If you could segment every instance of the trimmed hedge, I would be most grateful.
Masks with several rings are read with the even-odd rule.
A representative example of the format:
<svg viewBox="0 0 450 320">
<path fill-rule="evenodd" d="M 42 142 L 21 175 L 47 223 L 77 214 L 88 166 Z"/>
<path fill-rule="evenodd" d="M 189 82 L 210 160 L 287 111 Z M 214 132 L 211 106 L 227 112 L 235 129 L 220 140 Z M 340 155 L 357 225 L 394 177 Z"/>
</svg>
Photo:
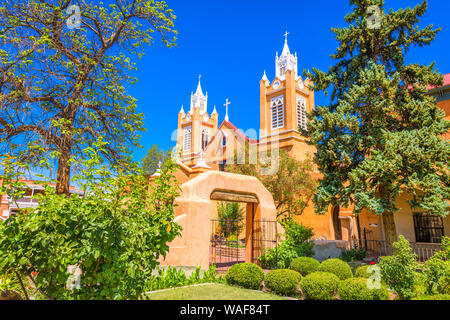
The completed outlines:
<svg viewBox="0 0 450 320">
<path fill-rule="evenodd" d="M 371 274 L 367 272 L 369 265 L 359 266 L 355 271 L 355 277 L 360 278 L 369 278 Z"/>
<path fill-rule="evenodd" d="M 246 262 L 233 265 L 227 272 L 225 276 L 226 283 L 232 285 L 236 285 L 244 288 L 253 289 L 260 289 L 264 278 L 264 273 L 261 267 L 255 264 Z"/>
<path fill-rule="evenodd" d="M 353 273 L 349 264 L 340 259 L 335 258 L 333 259 L 328 259 L 323 261 L 320 265 L 318 271 L 325 272 L 327 272 L 335 274 L 341 280 L 345 280 L 345 279 L 353 277 Z"/>
<path fill-rule="evenodd" d="M 298 287 L 302 277 L 301 274 L 296 271 L 288 269 L 280 269 L 278 270 L 273 270 L 267 273 L 264 278 L 264 282 L 265 286 L 274 292 L 281 295 L 289 295 L 287 296 L 294 295 L 297 291 Z"/>
<path fill-rule="evenodd" d="M 309 257 L 300 257 L 295 259 L 291 262 L 290 269 L 294 270 L 298 272 L 303 276 L 305 276 L 313 272 L 317 272 L 320 265 L 320 262 L 313 258 Z"/>
<path fill-rule="evenodd" d="M 327 272 L 313 272 L 302 279 L 300 285 L 303 293 L 306 299 L 315 300 L 333 300 L 338 288 L 339 278 L 334 274 Z"/>
<path fill-rule="evenodd" d="M 348 279 L 341 281 L 339 285 L 338 292 L 339 296 L 341 300 L 389 300 L 390 296 L 388 290 L 383 286 L 379 289 L 369 289 L 367 285 L 367 278 L 348 278 Z"/>
</svg>

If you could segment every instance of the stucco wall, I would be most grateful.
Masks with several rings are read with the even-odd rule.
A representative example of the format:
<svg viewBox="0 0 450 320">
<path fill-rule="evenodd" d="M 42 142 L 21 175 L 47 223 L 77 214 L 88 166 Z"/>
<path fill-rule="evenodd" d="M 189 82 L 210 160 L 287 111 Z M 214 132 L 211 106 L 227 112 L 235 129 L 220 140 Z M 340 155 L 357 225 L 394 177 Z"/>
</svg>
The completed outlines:
<svg viewBox="0 0 450 320">
<path fill-rule="evenodd" d="M 166 258 L 160 260 L 161 265 L 182 266 L 201 266 L 203 270 L 209 267 L 209 255 L 211 224 L 211 215 L 217 202 L 209 200 L 211 193 L 215 190 L 223 190 L 253 194 L 257 197 L 259 202 L 256 206 L 256 219 L 272 221 L 276 220 L 276 211 L 272 196 L 257 178 L 253 177 L 229 173 L 214 171 L 208 171 L 181 185 L 181 195 L 175 201 L 176 206 L 175 211 L 175 221 L 180 224 L 183 229 L 182 235 L 169 244 L 170 250 Z M 251 211 L 247 209 L 247 223 Z"/>
</svg>

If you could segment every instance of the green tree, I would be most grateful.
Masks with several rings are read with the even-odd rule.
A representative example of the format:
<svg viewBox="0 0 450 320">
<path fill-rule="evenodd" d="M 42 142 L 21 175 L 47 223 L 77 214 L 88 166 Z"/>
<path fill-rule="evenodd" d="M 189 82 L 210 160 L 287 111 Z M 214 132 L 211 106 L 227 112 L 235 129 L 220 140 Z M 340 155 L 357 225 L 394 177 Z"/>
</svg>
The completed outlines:
<svg viewBox="0 0 450 320">
<path fill-rule="evenodd" d="M 330 205 L 353 206 L 356 216 L 365 208 L 382 217 L 387 243 L 388 254 L 392 252 L 392 244 L 397 238 L 394 215 L 397 210 L 396 200 L 403 191 L 413 196 L 410 206 L 419 210 L 444 217 L 448 214 L 448 206 L 450 179 L 449 172 L 450 144 L 439 137 L 450 128 L 450 123 L 444 119 L 444 112 L 437 107 L 435 99 L 427 93 L 427 85 L 442 85 L 442 75 L 434 69 L 434 65 L 405 64 L 405 55 L 412 47 L 421 47 L 431 44 L 439 30 L 431 25 L 421 29 L 417 26 L 427 7 L 427 0 L 413 8 L 385 11 L 383 0 L 350 0 L 354 10 L 346 16 L 347 27 L 332 29 L 339 43 L 336 53 L 331 57 L 337 62 L 326 72 L 315 69 L 308 76 L 316 84 L 310 87 L 316 91 L 322 90 L 327 94 L 331 89 L 330 105 L 316 107 L 309 116 L 309 131 L 305 133 L 317 147 L 315 160 L 323 174 L 318 191 L 314 198 L 317 213 L 324 213 Z M 380 9 L 380 25 L 375 27 L 369 13 L 373 4 Z"/>
<path fill-rule="evenodd" d="M 274 174 L 266 175 L 263 174 L 261 168 L 265 166 L 268 167 L 274 165 L 271 163 L 263 166 L 259 160 L 257 164 L 249 164 L 247 160 L 245 164 L 231 164 L 227 166 L 227 171 L 240 174 L 254 176 L 259 179 L 272 195 L 277 209 L 277 217 L 290 218 L 296 215 L 301 215 L 312 199 L 317 187 L 317 183 L 313 176 L 314 168 L 312 160 L 308 159 L 300 161 L 289 155 L 287 151 L 280 149 L 278 156 L 278 168 Z"/>
<path fill-rule="evenodd" d="M 233 202 L 221 202 L 217 204 L 218 215 L 220 231 L 221 235 L 227 237 L 230 235 L 236 235 L 238 236 L 245 226 L 245 216 L 244 218 L 245 211 L 241 208 L 239 203 Z"/>
<path fill-rule="evenodd" d="M 100 155 L 105 153 L 104 143 L 100 142 L 83 151 L 88 156 L 79 175 L 73 178 L 82 185 L 83 195 L 72 194 L 70 197 L 56 194 L 55 189 L 47 184 L 45 188 L 45 195 L 38 195 L 39 204 L 36 210 L 23 211 L 11 216 L 7 223 L 0 223 L 0 275 L 6 274 L 8 270 L 13 270 L 31 281 L 47 299 L 134 299 L 141 298 L 147 287 L 147 283 L 158 263 L 158 259 L 166 255 L 169 249 L 168 245 L 179 233 L 180 228 L 174 221 L 174 200 L 179 192 L 173 172 L 176 166 L 169 157 L 160 176 L 156 177 L 149 191 L 143 175 L 137 164 L 128 164 L 134 169 L 133 174 L 118 170 L 113 174 Z M 70 272 L 70 266 L 76 266 L 81 273 L 78 281 Z M 0 191 L 5 193 L 5 184 Z"/>
<path fill-rule="evenodd" d="M 173 27 L 174 14 L 163 1 L 133 0 L 117 1 L 107 4 L 86 0 L 77 0 L 75 8 L 70 0 L 39 0 L 13 1 L 7 0 L 0 5 L 0 145 L 4 152 L 36 164 L 45 156 L 57 155 L 57 194 L 69 194 L 71 171 L 86 146 L 91 146 L 101 136 L 110 143 L 104 147 L 104 159 L 112 164 L 128 165 L 130 147 L 138 146 L 139 131 L 143 131 L 143 115 L 136 112 L 137 102 L 127 91 L 128 86 L 138 81 L 130 74 L 137 68 L 132 58 L 143 56 L 145 47 L 153 42 L 152 33 L 157 32 L 168 47 L 174 45 L 176 31 Z"/>
<path fill-rule="evenodd" d="M 146 156 L 142 159 L 142 166 L 144 173 L 146 176 L 150 176 L 155 173 L 158 168 L 164 163 L 166 158 L 166 157 L 170 155 L 164 151 L 165 150 L 160 149 L 158 145 L 154 144 L 148 151 Z"/>
</svg>

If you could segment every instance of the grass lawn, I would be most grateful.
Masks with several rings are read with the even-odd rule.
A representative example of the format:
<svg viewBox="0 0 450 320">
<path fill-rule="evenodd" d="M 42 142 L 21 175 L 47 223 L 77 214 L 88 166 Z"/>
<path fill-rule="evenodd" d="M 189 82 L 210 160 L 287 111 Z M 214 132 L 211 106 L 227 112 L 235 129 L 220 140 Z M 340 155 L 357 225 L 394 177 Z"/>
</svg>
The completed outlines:
<svg viewBox="0 0 450 320">
<path fill-rule="evenodd" d="M 285 300 L 285 298 L 273 294 L 230 286 L 223 284 L 207 284 L 205 285 L 171 289 L 166 291 L 151 293 L 147 295 L 150 300 Z"/>
</svg>

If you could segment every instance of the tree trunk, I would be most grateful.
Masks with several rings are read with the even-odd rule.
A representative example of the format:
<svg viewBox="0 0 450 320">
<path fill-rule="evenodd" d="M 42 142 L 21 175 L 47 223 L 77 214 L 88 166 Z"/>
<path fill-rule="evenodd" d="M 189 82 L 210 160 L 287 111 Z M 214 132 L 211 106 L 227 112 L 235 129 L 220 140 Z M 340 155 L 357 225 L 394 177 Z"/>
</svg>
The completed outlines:
<svg viewBox="0 0 450 320">
<path fill-rule="evenodd" d="M 382 218 L 386 243 L 386 250 L 387 255 L 392 255 L 393 251 L 393 249 L 392 245 L 397 239 L 396 227 L 395 225 L 394 216 L 393 212 L 388 211 L 390 212 L 385 212 L 382 214 Z"/>
<path fill-rule="evenodd" d="M 70 185 L 71 167 L 69 162 L 71 155 L 71 143 L 66 143 L 64 147 L 61 151 L 61 154 L 58 160 L 57 178 L 56 193 L 60 195 L 64 194 L 69 196 Z"/>
</svg>

